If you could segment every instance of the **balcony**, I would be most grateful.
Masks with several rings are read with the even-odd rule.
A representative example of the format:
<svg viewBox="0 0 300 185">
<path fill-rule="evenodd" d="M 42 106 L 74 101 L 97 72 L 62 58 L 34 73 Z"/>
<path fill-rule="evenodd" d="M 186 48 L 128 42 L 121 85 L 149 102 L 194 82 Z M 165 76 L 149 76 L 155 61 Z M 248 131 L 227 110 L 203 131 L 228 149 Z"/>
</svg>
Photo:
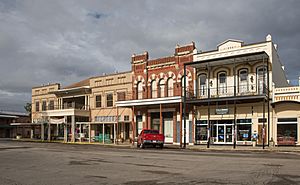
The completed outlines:
<svg viewBox="0 0 300 185">
<path fill-rule="evenodd" d="M 208 101 L 235 100 L 246 100 L 260 98 L 264 98 L 268 97 L 269 93 L 269 91 L 267 87 L 262 88 L 261 90 L 257 89 L 255 89 L 253 85 L 246 85 L 244 86 L 240 86 L 234 87 L 236 86 L 230 86 L 215 88 L 206 88 L 196 89 L 196 94 L 193 93 L 195 92 L 187 92 L 187 101 L 199 101 L 203 102 Z"/>
<path fill-rule="evenodd" d="M 62 105 L 55 105 L 55 106 L 50 104 L 46 107 L 42 107 L 42 115 L 45 116 L 68 116 L 72 115 L 83 116 L 89 116 L 89 106 L 81 104 L 74 102 L 66 102 Z"/>
</svg>

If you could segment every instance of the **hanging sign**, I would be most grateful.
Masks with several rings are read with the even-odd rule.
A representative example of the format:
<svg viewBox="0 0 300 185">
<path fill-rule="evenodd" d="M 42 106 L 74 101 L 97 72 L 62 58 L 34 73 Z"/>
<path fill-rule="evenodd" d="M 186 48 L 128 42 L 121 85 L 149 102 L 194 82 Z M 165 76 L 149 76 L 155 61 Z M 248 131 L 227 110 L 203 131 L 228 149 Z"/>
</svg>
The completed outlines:
<svg viewBox="0 0 300 185">
<path fill-rule="evenodd" d="M 228 114 L 229 113 L 229 109 L 227 108 L 220 108 L 216 109 L 216 114 L 221 115 Z"/>
</svg>

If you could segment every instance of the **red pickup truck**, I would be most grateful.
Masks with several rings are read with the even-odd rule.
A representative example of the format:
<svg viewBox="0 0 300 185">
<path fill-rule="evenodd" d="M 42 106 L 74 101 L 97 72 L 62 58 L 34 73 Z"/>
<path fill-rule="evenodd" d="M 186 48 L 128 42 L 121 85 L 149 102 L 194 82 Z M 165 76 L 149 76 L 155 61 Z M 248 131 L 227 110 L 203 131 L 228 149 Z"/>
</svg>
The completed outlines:
<svg viewBox="0 0 300 185">
<path fill-rule="evenodd" d="M 153 147 L 160 146 L 158 147 L 163 148 L 164 143 L 164 139 L 165 139 L 163 134 L 159 134 L 159 132 L 158 130 L 144 129 L 143 129 L 139 135 L 138 138 L 137 143 L 137 147 L 143 148 L 147 145 L 152 145 Z"/>
</svg>

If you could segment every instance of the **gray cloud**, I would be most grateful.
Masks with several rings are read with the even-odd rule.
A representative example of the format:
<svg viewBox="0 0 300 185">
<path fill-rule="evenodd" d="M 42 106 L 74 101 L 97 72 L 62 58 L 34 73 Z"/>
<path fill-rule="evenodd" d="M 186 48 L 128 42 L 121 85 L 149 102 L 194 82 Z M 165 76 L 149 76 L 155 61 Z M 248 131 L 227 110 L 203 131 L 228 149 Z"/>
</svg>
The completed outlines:
<svg viewBox="0 0 300 185">
<path fill-rule="evenodd" d="M 272 34 L 274 42 L 279 45 L 279 54 L 282 61 L 286 66 L 287 76 L 295 83 L 298 76 L 300 64 L 298 58 L 300 39 L 298 19 L 299 15 L 300 1 L 261 0 L 243 1 L 236 0 L 224 1 L 161 1 L 155 0 L 137 1 L 56 1 L 34 0 L 36 1 L 0 0 L 0 89 L 0 109 L 6 109 L 23 111 L 23 105 L 30 100 L 31 87 L 50 82 L 59 82 L 65 85 L 96 75 L 118 71 L 130 70 L 130 58 L 133 53 L 139 53 L 148 50 L 151 58 L 172 55 L 176 44 L 185 44 L 195 41 L 198 49 L 203 50 L 215 49 L 217 44 L 229 38 L 239 39 L 249 43 L 262 41 L 268 33 Z"/>
</svg>

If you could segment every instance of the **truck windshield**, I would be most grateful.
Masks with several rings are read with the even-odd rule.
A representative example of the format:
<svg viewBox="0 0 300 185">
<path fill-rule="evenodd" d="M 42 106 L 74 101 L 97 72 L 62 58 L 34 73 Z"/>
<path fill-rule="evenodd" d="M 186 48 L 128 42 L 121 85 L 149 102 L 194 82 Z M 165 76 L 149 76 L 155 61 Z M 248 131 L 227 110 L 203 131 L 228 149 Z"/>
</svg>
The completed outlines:
<svg viewBox="0 0 300 185">
<path fill-rule="evenodd" d="M 144 130 L 144 133 L 147 134 L 159 134 L 159 131 L 157 130 Z"/>
</svg>

